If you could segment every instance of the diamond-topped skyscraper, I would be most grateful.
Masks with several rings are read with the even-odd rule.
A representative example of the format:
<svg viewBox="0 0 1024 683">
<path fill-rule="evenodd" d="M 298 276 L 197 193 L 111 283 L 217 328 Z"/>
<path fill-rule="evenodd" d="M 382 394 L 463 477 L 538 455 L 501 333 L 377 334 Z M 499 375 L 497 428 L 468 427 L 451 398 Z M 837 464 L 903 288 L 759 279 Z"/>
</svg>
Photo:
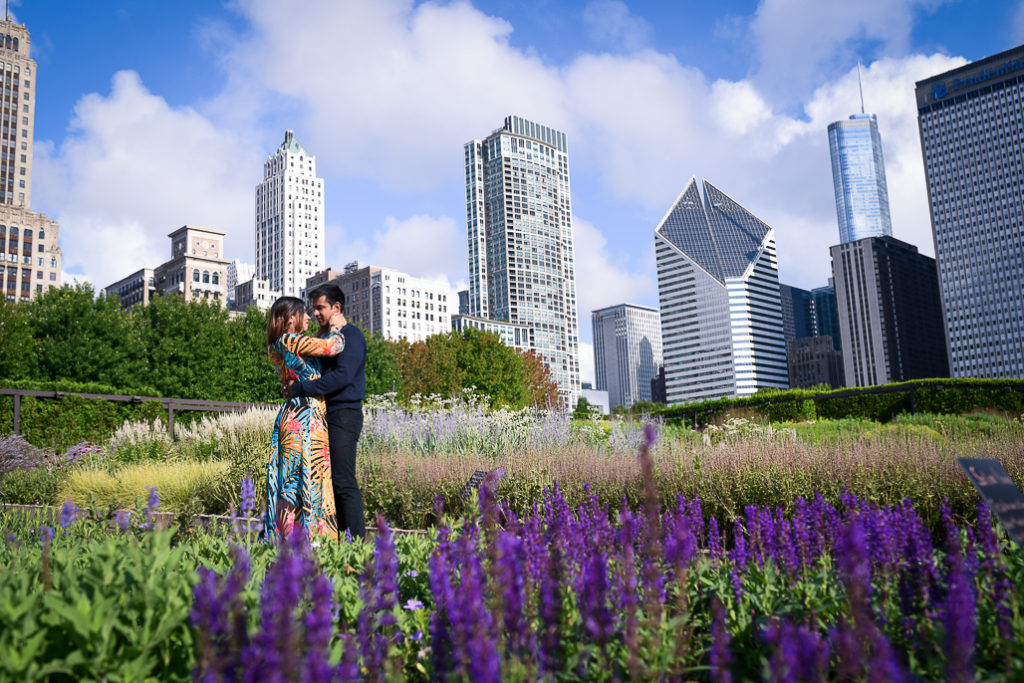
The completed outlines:
<svg viewBox="0 0 1024 683">
<path fill-rule="evenodd" d="M 774 230 L 705 179 L 702 196 L 696 179 L 691 180 L 655 231 L 655 237 L 667 403 L 672 404 L 731 396 L 748 396 L 763 388 L 788 388 L 788 376 Z"/>
<path fill-rule="evenodd" d="M 574 406 L 580 394 L 577 315 L 567 143 L 565 133 L 517 116 L 507 116 L 503 126 L 484 139 L 471 141 L 465 144 L 466 195 L 469 273 L 468 315 L 529 326 L 533 332 L 533 343 L 557 384 L 565 406 Z"/>
<path fill-rule="evenodd" d="M 834 122 L 828 126 L 828 132 L 840 241 L 844 243 L 875 236 L 892 236 L 892 227 L 881 139 L 875 115 L 868 115 L 863 113 L 850 116 L 848 120 Z"/>
<path fill-rule="evenodd" d="M 316 158 L 307 152 L 295 137 L 293 131 L 287 129 L 283 142 L 264 164 L 264 180 L 256 186 L 255 278 L 269 281 L 269 289 L 281 291 L 283 295 L 303 296 L 306 279 L 324 269 L 324 212 L 323 179 L 316 175 Z"/>
</svg>

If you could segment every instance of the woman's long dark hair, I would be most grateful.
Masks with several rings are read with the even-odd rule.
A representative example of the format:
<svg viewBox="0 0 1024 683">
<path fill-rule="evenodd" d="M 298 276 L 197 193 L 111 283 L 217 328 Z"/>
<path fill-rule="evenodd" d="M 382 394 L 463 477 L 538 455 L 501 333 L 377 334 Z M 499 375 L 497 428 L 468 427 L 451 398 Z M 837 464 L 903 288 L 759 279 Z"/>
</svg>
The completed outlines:
<svg viewBox="0 0 1024 683">
<path fill-rule="evenodd" d="M 267 346 L 272 346 L 281 336 L 287 332 L 293 317 L 304 312 L 306 307 L 304 302 L 298 298 L 290 296 L 285 296 L 276 300 L 271 307 L 268 315 L 267 330 Z"/>
</svg>

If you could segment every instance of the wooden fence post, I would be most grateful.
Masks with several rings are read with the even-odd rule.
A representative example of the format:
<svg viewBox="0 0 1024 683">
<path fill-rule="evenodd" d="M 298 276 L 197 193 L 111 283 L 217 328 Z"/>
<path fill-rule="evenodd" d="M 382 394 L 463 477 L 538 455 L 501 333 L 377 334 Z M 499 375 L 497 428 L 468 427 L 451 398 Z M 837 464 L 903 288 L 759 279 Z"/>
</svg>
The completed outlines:
<svg viewBox="0 0 1024 683">
<path fill-rule="evenodd" d="M 20 418 L 21 396 L 20 394 L 15 394 L 13 398 L 14 399 L 13 431 L 14 435 L 20 435 Z"/>
<path fill-rule="evenodd" d="M 173 403 L 168 402 L 168 430 L 170 438 L 173 440 L 174 436 L 174 410 Z"/>
</svg>

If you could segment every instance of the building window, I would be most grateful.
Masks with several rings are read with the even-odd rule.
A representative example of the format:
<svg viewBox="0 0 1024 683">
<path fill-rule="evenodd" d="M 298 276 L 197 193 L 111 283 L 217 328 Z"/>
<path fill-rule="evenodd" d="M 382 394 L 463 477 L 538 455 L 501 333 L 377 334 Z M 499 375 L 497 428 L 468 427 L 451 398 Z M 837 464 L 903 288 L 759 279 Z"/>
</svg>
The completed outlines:
<svg viewBox="0 0 1024 683">
<path fill-rule="evenodd" d="M 30 229 L 25 229 L 23 235 L 24 239 L 31 239 L 33 236 L 33 231 Z"/>
<path fill-rule="evenodd" d="M 212 284 L 217 285 L 219 284 L 219 273 L 215 272 L 214 272 L 212 276 Z"/>
<path fill-rule="evenodd" d="M 200 273 L 198 269 L 194 269 L 192 274 L 192 278 L 193 282 L 199 282 L 200 280 Z"/>
<path fill-rule="evenodd" d="M 210 276 L 208 271 L 203 271 L 202 282 L 206 284 L 210 284 Z"/>
</svg>

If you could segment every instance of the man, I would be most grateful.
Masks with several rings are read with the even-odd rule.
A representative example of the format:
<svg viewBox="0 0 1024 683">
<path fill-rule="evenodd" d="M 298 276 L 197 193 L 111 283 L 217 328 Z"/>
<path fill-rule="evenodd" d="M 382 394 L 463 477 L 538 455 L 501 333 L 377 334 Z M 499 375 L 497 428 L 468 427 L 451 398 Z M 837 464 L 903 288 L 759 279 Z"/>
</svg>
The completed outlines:
<svg viewBox="0 0 1024 683">
<path fill-rule="evenodd" d="M 319 379 L 308 381 L 292 381 L 282 386 L 284 397 L 303 396 L 325 396 L 330 454 L 332 484 L 337 510 L 339 534 L 347 528 L 353 538 L 363 538 L 365 534 L 363 500 L 356 478 L 356 450 L 363 423 L 362 402 L 365 396 L 366 339 L 360 329 L 346 321 L 342 329 L 345 345 L 343 352 L 335 357 L 322 358 L 322 374 Z M 336 284 L 324 284 L 306 293 L 320 327 L 319 336 L 328 335 L 331 316 L 344 311 L 345 295 Z"/>
</svg>

